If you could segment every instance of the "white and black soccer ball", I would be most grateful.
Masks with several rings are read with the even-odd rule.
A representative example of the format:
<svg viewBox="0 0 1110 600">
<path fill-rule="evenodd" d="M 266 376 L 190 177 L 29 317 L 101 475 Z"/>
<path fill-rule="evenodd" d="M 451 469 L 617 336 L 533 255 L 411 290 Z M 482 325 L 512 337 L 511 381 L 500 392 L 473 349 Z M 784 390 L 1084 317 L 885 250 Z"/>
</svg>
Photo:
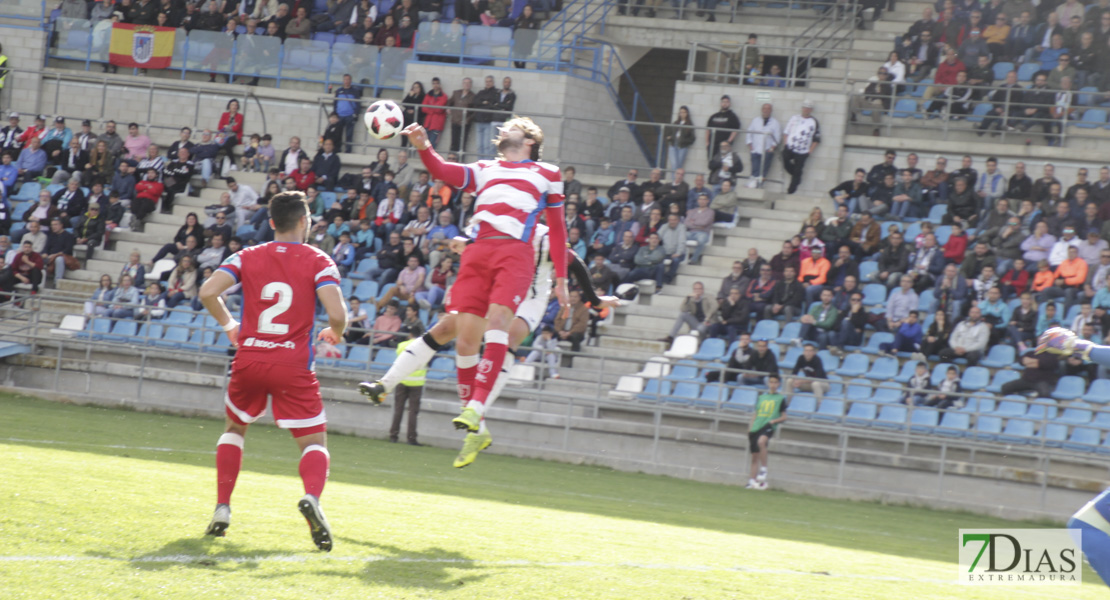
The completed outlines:
<svg viewBox="0 0 1110 600">
<path fill-rule="evenodd" d="M 376 139 L 385 140 L 392 138 L 398 134 L 404 127 L 404 117 L 401 108 L 394 102 L 390 100 L 379 100 L 370 105 L 364 114 L 364 122 L 369 134 Z"/>
</svg>

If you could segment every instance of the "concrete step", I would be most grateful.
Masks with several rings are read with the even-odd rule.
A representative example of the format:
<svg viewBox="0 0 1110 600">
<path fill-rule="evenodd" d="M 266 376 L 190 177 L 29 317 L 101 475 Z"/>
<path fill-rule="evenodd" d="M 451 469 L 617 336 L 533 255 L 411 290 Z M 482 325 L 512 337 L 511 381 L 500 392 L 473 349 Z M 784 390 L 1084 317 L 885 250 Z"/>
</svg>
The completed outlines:
<svg viewBox="0 0 1110 600">
<path fill-rule="evenodd" d="M 861 39 L 857 38 L 853 43 L 852 49 L 856 50 L 864 50 L 879 53 L 886 55 L 893 49 L 891 36 L 888 34 L 882 34 L 886 39 Z"/>
</svg>

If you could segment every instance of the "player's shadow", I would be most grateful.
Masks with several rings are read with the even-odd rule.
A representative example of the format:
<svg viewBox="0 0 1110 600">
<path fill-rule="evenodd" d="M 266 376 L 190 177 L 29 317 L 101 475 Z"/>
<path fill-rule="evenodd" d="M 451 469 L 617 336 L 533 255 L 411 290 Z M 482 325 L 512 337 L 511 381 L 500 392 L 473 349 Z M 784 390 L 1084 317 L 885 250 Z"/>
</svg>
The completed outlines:
<svg viewBox="0 0 1110 600">
<path fill-rule="evenodd" d="M 464 586 L 482 581 L 491 575 L 487 567 L 460 552 L 433 547 L 418 551 L 345 537 L 339 537 L 346 544 L 363 546 L 374 552 L 374 556 L 367 559 L 366 565 L 360 573 L 360 577 L 368 584 L 408 588 L 416 587 L 437 590 L 459 589 Z M 345 572 L 340 572 L 344 576 L 350 576 Z"/>
<path fill-rule="evenodd" d="M 131 559 L 131 564 L 137 569 L 147 571 L 159 571 L 180 567 L 209 570 L 219 572 L 231 570 L 255 569 L 268 557 L 280 555 L 287 556 L 289 552 L 259 550 L 253 547 L 248 549 L 236 543 L 209 536 L 192 536 L 178 539 L 167 543 L 158 549 Z"/>
</svg>

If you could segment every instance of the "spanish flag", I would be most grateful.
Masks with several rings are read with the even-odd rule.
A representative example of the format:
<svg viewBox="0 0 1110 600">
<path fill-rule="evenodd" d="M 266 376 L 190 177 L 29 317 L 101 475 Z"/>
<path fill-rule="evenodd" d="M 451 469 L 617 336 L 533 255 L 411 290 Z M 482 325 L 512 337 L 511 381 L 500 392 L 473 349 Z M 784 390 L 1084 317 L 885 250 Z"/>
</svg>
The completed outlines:
<svg viewBox="0 0 1110 600">
<path fill-rule="evenodd" d="M 111 35 L 109 64 L 118 66 L 149 69 L 162 69 L 170 67 L 175 43 L 175 28 L 119 23 L 114 23 Z"/>
</svg>

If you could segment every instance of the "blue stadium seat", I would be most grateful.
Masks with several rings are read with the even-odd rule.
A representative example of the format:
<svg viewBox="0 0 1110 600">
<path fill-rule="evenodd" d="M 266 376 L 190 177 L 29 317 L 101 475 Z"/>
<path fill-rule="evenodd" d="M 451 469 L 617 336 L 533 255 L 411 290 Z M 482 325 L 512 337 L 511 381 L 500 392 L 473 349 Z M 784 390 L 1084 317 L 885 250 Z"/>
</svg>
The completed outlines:
<svg viewBox="0 0 1110 600">
<path fill-rule="evenodd" d="M 911 431 L 921 433 L 931 433 L 937 427 L 939 420 L 939 411 L 931 408 L 915 407 L 910 416 L 910 427 Z"/>
<path fill-rule="evenodd" d="M 175 349 L 188 344 L 190 333 L 190 328 L 182 326 L 169 326 L 161 340 L 154 340 L 154 346 Z"/>
<path fill-rule="evenodd" d="M 378 293 L 378 284 L 374 281 L 361 281 L 354 290 L 353 295 L 363 302 L 366 302 L 377 297 Z"/>
<path fill-rule="evenodd" d="M 347 357 L 339 362 L 340 365 L 347 368 L 360 369 L 366 370 L 370 363 L 370 350 L 368 345 L 352 345 L 349 350 Z"/>
<path fill-rule="evenodd" d="M 809 394 L 796 394 L 792 399 L 788 408 L 788 414 L 792 417 L 796 416 L 807 419 L 811 418 L 816 410 L 816 401 L 815 397 Z"/>
<path fill-rule="evenodd" d="M 698 398 L 700 394 L 700 388 L 699 384 L 695 382 L 685 381 L 675 385 L 671 395 L 663 399 L 669 402 L 687 404 Z"/>
<path fill-rule="evenodd" d="M 187 311 L 175 310 L 170 312 L 164 317 L 163 322 L 169 324 L 180 324 L 182 325 L 191 324 L 195 317 L 195 314 Z"/>
<path fill-rule="evenodd" d="M 993 416 L 1007 418 L 1025 416 L 1029 408 L 1029 404 L 1012 399 L 1008 396 L 1001 400 L 992 413 Z"/>
<path fill-rule="evenodd" d="M 99 340 L 110 334 L 112 327 L 112 320 L 102 317 L 98 317 L 90 320 L 90 322 L 86 325 L 86 329 L 80 337 L 84 337 L 94 340 Z"/>
<path fill-rule="evenodd" d="M 148 323 L 143 325 L 138 333 L 138 337 L 142 338 L 144 345 L 154 345 L 155 340 L 160 339 L 164 334 L 165 325 L 158 323 Z"/>
<path fill-rule="evenodd" d="M 899 119 L 912 117 L 916 113 L 918 105 L 916 100 L 909 98 L 902 98 L 897 101 L 891 114 L 893 118 L 899 118 Z M 925 92 L 922 88 L 922 94 Z M 916 94 L 916 88 L 914 93 Z"/>
<path fill-rule="evenodd" d="M 1104 379 L 1096 379 L 1091 385 L 1088 391 L 1081 398 L 1085 401 L 1094 404 L 1105 404 L 1110 403 L 1110 380 Z"/>
<path fill-rule="evenodd" d="M 340 280 L 340 287 L 342 295 L 345 300 L 353 296 L 353 282 L 349 273 L 349 276 Z"/>
<path fill-rule="evenodd" d="M 975 438 L 986 440 L 992 440 L 997 439 L 998 435 L 1002 433 L 1002 418 L 996 416 L 978 415 L 973 434 Z"/>
<path fill-rule="evenodd" d="M 873 394 L 871 400 L 877 403 L 901 403 L 904 395 L 902 388 L 898 383 L 888 382 L 881 385 L 873 390 Z"/>
<path fill-rule="evenodd" d="M 1007 74 L 1014 69 L 1014 63 L 1010 62 L 998 62 L 993 65 L 994 79 L 1000 81 L 1004 80 Z"/>
<path fill-rule="evenodd" d="M 996 344 L 989 349 L 987 356 L 980 361 L 980 365 L 988 368 L 999 369 L 1012 367 L 1016 360 L 1016 352 L 1013 346 L 1001 344 Z M 1003 322 L 1008 322 L 1004 318 Z"/>
<path fill-rule="evenodd" d="M 885 304 L 887 297 L 887 291 L 885 285 L 876 283 L 873 283 L 863 286 L 863 304 L 866 306 L 873 306 Z"/>
<path fill-rule="evenodd" d="M 724 407 L 740 410 L 750 411 L 754 410 L 758 397 L 758 392 L 755 388 L 741 387 L 733 390 Z M 787 412 L 794 413 L 794 404 L 792 401 Z"/>
<path fill-rule="evenodd" d="M 929 313 L 922 322 L 922 328 L 926 330 L 934 318 L 932 307 L 935 302 L 935 295 L 932 289 L 925 289 L 919 296 L 918 307 L 919 305 L 919 310 Z"/>
<path fill-rule="evenodd" d="M 856 378 L 851 381 L 844 392 L 844 399 L 853 402 L 857 401 L 868 400 L 872 397 L 874 390 L 869 379 L 863 378 Z"/>
<path fill-rule="evenodd" d="M 1085 425 L 1091 422 L 1093 415 L 1090 405 L 1082 401 L 1078 401 L 1070 404 L 1064 408 L 1064 412 L 1053 421 L 1067 425 Z"/>
<path fill-rule="evenodd" d="M 1018 69 L 1018 78 L 1020 82 L 1026 82 L 1031 81 L 1035 73 L 1041 70 L 1040 62 L 1034 61 L 1033 62 L 1022 64 Z"/>
<path fill-rule="evenodd" d="M 1003 384 L 1020 378 L 1020 373 L 1012 370 L 1000 370 L 995 372 L 992 380 L 989 386 L 987 386 L 986 391 L 997 393 L 1001 393 L 1001 388 Z"/>
<path fill-rule="evenodd" d="M 721 384 L 707 384 L 702 387 L 701 394 L 695 403 L 702 406 L 717 407 L 728 400 L 730 392 L 729 386 Z"/>
<path fill-rule="evenodd" d="M 1045 445 L 1051 447 L 1061 447 L 1063 443 L 1067 440 L 1068 432 L 1068 425 L 1057 423 L 1049 423 L 1042 428 L 1040 433 Z"/>
<path fill-rule="evenodd" d="M 225 355 L 230 348 L 231 345 L 226 333 L 221 331 L 215 338 L 212 344 L 203 348 L 204 352 L 214 354 Z"/>
<path fill-rule="evenodd" d="M 1082 451 L 1094 451 L 1099 445 L 1101 434 L 1101 430 L 1085 427 L 1077 427 L 1072 432 L 1069 438 L 1061 444 L 1064 449 Z"/>
<path fill-rule="evenodd" d="M 717 338 L 708 338 L 703 341 L 697 353 L 690 357 L 692 360 L 705 361 L 709 361 L 716 360 L 722 357 L 726 349 L 726 343 L 723 339 Z"/>
<path fill-rule="evenodd" d="M 938 225 L 935 230 L 935 234 L 939 245 L 944 245 L 949 240 L 952 230 L 950 225 Z M 936 222 L 939 223 L 941 219 L 937 218 Z M 943 210 L 940 216 L 943 217 Z"/>
<path fill-rule="evenodd" d="M 1103 109 L 1094 109 L 1092 108 L 1085 111 L 1079 121 L 1071 123 L 1076 127 L 1087 129 L 1093 129 L 1106 125 L 1107 119 L 1107 111 Z"/>
<path fill-rule="evenodd" d="M 937 204 L 931 207 L 927 220 L 935 223 L 939 223 L 947 211 L 947 205 L 943 204 Z M 938 236 L 938 244 L 939 242 L 939 234 Z"/>
<path fill-rule="evenodd" d="M 978 391 L 984 389 L 990 382 L 990 371 L 984 367 L 975 366 L 966 368 L 963 374 L 960 385 L 962 391 Z"/>
<path fill-rule="evenodd" d="M 967 118 L 968 122 L 977 123 L 982 122 L 985 115 L 987 115 L 993 107 L 993 105 L 987 102 L 981 102 L 976 105 L 971 114 Z"/>
<path fill-rule="evenodd" d="M 11 201 L 37 201 L 42 186 L 37 182 L 28 182 L 21 185 L 19 192 L 10 198 Z"/>
<path fill-rule="evenodd" d="M 1012 443 L 1031 443 L 1034 439 L 1035 425 L 1033 421 L 1022 419 L 1009 419 L 1006 423 L 1001 434 L 996 438 L 1000 441 Z"/>
<path fill-rule="evenodd" d="M 868 281 L 869 277 L 878 270 L 877 262 L 872 260 L 864 261 L 859 264 L 859 281 Z"/>
<path fill-rule="evenodd" d="M 392 348 L 383 348 L 376 351 L 374 356 L 373 365 L 376 367 L 387 367 L 393 364 L 396 359 L 396 350 Z"/>
<path fill-rule="evenodd" d="M 936 434 L 955 437 L 963 437 L 967 435 L 970 428 L 970 415 L 966 413 L 955 411 L 946 411 L 939 424 L 935 429 Z"/>
<path fill-rule="evenodd" d="M 112 329 L 110 334 L 103 334 L 100 338 L 106 341 L 110 341 L 125 342 L 129 341 L 137 335 L 138 325 L 135 321 L 127 320 L 122 320 L 116 322 Z"/>
<path fill-rule="evenodd" d="M 837 422 L 843 418 L 845 410 L 844 401 L 839 399 L 826 397 L 821 401 L 817 411 L 814 414 L 813 418 L 819 420 Z"/>
<path fill-rule="evenodd" d="M 880 407 L 878 415 L 872 423 L 873 427 L 901 430 L 905 429 L 908 416 L 908 410 L 905 405 L 897 404 L 885 404 Z"/>
<path fill-rule="evenodd" d="M 869 402 L 855 402 L 850 407 L 844 419 L 846 423 L 867 426 L 877 417 L 878 406 Z"/>
<path fill-rule="evenodd" d="M 953 365 L 949 363 L 938 363 L 933 369 L 930 380 L 931 385 L 935 388 L 939 385 L 942 380 L 946 378 L 947 369 Z"/>
<path fill-rule="evenodd" d="M 839 368 L 840 364 L 839 358 L 832 354 L 827 350 L 822 350 L 818 352 L 818 356 L 822 362 L 826 373 L 830 373 Z"/>
<path fill-rule="evenodd" d="M 670 394 L 671 390 L 671 386 L 670 382 L 657 379 L 650 379 L 646 381 L 644 389 L 637 397 L 644 400 L 658 400 Z"/>
<path fill-rule="evenodd" d="M 916 366 L 920 363 L 915 360 L 907 360 L 901 364 L 901 368 L 899 373 L 894 379 L 895 382 L 902 383 L 908 383 L 911 378 L 916 374 Z"/>
<path fill-rule="evenodd" d="M 777 343 L 782 344 L 790 344 L 795 339 L 800 338 L 801 323 L 797 321 L 793 321 L 785 324 L 780 334 L 773 340 Z"/>
<path fill-rule="evenodd" d="M 698 367 L 692 360 L 681 360 L 673 366 L 671 371 L 664 379 L 671 381 L 692 381 L 698 379 Z"/>
<path fill-rule="evenodd" d="M 751 340 L 756 341 L 762 339 L 773 340 L 779 336 L 779 323 L 774 320 L 765 319 L 757 322 L 754 329 L 751 334 Z"/>
<path fill-rule="evenodd" d="M 1089 86 L 1081 88 L 1075 96 L 1075 106 L 1094 106 L 1100 96 L 1098 87 Z"/>
<path fill-rule="evenodd" d="M 897 358 L 887 356 L 881 356 L 873 362 L 870 369 L 865 376 L 870 379 L 882 381 L 890 380 L 897 376 L 899 367 Z M 873 338 L 879 334 L 873 334 Z"/>
<path fill-rule="evenodd" d="M 792 370 L 794 367 L 799 357 L 801 357 L 803 349 L 799 347 L 791 346 L 787 351 L 784 357 L 779 360 L 778 363 L 780 368 L 786 370 Z"/>
<path fill-rule="evenodd" d="M 839 368 L 834 372 L 838 375 L 844 378 L 862 377 L 869 370 L 869 359 L 867 355 L 859 353 L 852 353 L 847 356 Z"/>
<path fill-rule="evenodd" d="M 436 357 L 431 362 L 428 369 L 427 378 L 440 381 L 448 379 L 455 371 L 455 365 L 452 359 L 445 357 Z"/>
<path fill-rule="evenodd" d="M 893 343 L 894 339 L 894 334 L 889 332 L 876 332 L 870 336 L 866 345 L 861 348 L 860 351 L 869 354 L 879 354 L 880 350 L 880 344 L 887 343 Z"/>
<path fill-rule="evenodd" d="M 1036 421 L 1056 419 L 1057 414 L 1058 404 L 1051 399 L 1039 398 L 1030 405 L 1026 414 L 1026 418 Z"/>
<path fill-rule="evenodd" d="M 921 232 L 922 228 L 920 222 L 913 222 L 908 225 L 904 233 L 904 237 L 907 242 L 912 243 Z"/>
<path fill-rule="evenodd" d="M 1060 378 L 1054 391 L 1051 397 L 1062 401 L 1068 401 L 1076 399 L 1084 395 L 1086 391 L 1086 385 L 1085 380 L 1077 376 L 1065 376 Z"/>
</svg>

